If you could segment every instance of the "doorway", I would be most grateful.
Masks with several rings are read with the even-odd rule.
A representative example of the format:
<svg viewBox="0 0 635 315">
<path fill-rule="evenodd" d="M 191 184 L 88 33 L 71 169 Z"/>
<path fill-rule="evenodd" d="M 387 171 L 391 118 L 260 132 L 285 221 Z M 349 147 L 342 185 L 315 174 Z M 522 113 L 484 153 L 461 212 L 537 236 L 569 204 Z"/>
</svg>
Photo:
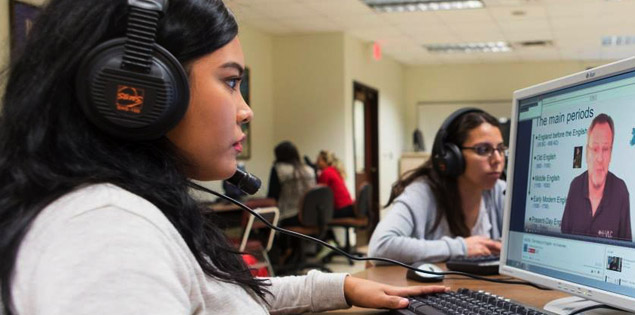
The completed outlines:
<svg viewBox="0 0 635 315">
<path fill-rule="evenodd" d="M 379 172 L 378 119 L 378 90 L 357 82 L 353 82 L 353 130 L 355 189 L 356 193 L 363 183 L 370 183 L 372 187 L 371 201 L 371 205 L 369 213 L 369 224 L 368 235 L 364 238 L 368 241 L 379 220 Z"/>
</svg>

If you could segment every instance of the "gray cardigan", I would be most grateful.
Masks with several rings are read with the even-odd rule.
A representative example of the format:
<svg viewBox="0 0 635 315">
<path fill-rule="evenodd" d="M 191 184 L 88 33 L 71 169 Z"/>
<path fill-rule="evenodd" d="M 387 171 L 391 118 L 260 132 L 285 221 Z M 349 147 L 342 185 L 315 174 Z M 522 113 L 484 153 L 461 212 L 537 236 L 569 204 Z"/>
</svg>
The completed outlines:
<svg viewBox="0 0 635 315">
<path fill-rule="evenodd" d="M 77 314 L 150 314 L 154 315 L 193 314 L 294 314 L 306 312 L 317 312 L 349 307 L 345 299 L 343 286 L 346 275 L 311 271 L 307 276 L 269 277 L 271 295 L 266 295 L 267 304 L 248 289 L 236 284 L 223 281 L 206 275 L 178 231 L 162 212 L 146 200 L 112 184 L 98 184 L 84 187 L 63 196 L 46 207 L 33 222 L 20 247 L 12 284 L 13 296 L 17 313 L 24 315 L 35 314 L 68 315 Z"/>
<path fill-rule="evenodd" d="M 428 183 L 423 179 L 418 179 L 407 186 L 402 194 L 396 198 L 391 209 L 384 218 L 380 221 L 371 238 L 369 246 L 369 256 L 381 257 L 394 259 L 409 264 L 421 261 L 437 262 L 446 260 L 450 258 L 465 256 L 467 251 L 464 237 L 452 237 L 449 228 L 446 218 L 442 218 L 437 228 L 432 230 L 433 225 L 437 217 L 436 201 Z M 481 213 L 472 232 L 486 236 L 492 239 L 499 239 L 501 235 L 506 182 L 499 180 L 491 190 L 483 191 L 483 196 L 481 204 Z"/>
</svg>

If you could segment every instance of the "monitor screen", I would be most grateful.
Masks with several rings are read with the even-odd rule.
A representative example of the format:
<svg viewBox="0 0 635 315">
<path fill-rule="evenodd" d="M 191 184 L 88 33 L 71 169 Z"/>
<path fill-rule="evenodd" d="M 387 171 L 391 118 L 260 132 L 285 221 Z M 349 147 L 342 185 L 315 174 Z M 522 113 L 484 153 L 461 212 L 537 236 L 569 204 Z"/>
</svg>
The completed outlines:
<svg viewBox="0 0 635 315">
<path fill-rule="evenodd" d="M 508 169 L 508 183 L 501 265 L 500 272 L 595 301 L 635 311 L 635 237 L 635 103 L 635 59 L 628 59 L 520 90 L 515 92 L 511 132 L 511 152 Z"/>
</svg>

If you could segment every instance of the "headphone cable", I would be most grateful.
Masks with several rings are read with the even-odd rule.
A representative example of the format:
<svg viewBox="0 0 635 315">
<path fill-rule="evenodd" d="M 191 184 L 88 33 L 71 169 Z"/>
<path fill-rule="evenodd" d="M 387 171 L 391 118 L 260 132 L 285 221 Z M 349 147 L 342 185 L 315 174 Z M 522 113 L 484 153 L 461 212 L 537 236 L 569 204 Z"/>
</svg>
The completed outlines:
<svg viewBox="0 0 635 315">
<path fill-rule="evenodd" d="M 364 257 L 354 256 L 328 243 L 316 238 L 292 231 L 280 228 L 272 224 L 258 213 L 240 202 L 232 198 L 209 189 L 190 181 L 189 183 L 190 187 L 202 191 L 212 194 L 233 203 L 257 218 L 270 228 L 283 234 L 310 241 L 326 247 L 350 259 L 358 261 L 371 261 L 384 262 L 400 266 L 411 270 L 428 274 L 439 275 L 458 275 L 480 280 L 498 283 L 521 285 L 526 285 L 534 287 L 540 290 L 550 290 L 552 289 L 542 287 L 529 282 L 512 280 L 494 279 L 457 271 L 434 272 L 420 269 L 392 259 L 377 257 Z"/>
</svg>

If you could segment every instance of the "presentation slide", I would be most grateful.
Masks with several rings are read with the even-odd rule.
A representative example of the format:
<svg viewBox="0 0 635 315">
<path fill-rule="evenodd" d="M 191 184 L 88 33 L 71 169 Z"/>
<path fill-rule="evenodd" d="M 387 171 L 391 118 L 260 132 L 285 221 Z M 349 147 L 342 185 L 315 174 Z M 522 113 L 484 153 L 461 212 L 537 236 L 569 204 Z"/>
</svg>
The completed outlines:
<svg viewBox="0 0 635 315">
<path fill-rule="evenodd" d="M 541 232 L 560 233 L 564 210 L 572 181 L 585 173 L 589 168 L 589 153 L 608 157 L 608 171 L 624 182 L 628 191 L 624 196 L 611 195 L 612 198 L 625 198 L 630 201 L 630 226 L 635 228 L 635 78 L 623 80 L 546 98 L 538 103 L 542 114 L 532 120 L 531 157 L 528 178 L 528 195 L 525 215 L 525 230 L 529 232 Z M 615 134 L 612 148 L 597 146 L 591 148 L 592 152 L 588 152 L 587 139 L 589 128 L 594 118 L 602 114 L 610 116 L 614 123 Z M 599 237 L 614 238 L 613 231 L 599 231 Z M 576 199 L 572 201 L 572 206 L 582 203 Z"/>
</svg>

